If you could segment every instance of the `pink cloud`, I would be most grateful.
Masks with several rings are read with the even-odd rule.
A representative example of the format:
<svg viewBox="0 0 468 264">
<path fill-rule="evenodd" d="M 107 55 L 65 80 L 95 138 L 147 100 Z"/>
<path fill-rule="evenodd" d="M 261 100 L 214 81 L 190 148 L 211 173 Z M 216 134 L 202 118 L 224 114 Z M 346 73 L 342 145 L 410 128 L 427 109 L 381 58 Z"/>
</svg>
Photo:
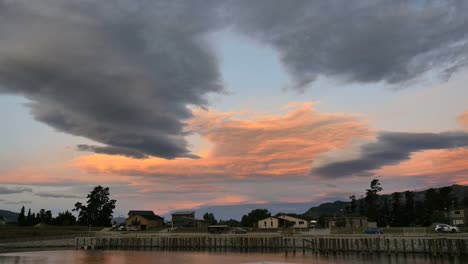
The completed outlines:
<svg viewBox="0 0 468 264">
<path fill-rule="evenodd" d="M 468 129 L 468 110 L 460 114 L 457 118 L 458 123 L 462 125 L 465 129 Z"/>
<path fill-rule="evenodd" d="M 438 183 L 443 184 L 451 183 L 466 184 L 468 180 L 468 149 L 464 148 L 456 148 L 458 149 L 446 150 L 428 150 L 419 152 L 412 154 L 410 159 L 397 165 L 385 166 L 377 171 L 378 175 L 387 176 L 412 177 L 424 177 L 426 182 L 434 184 Z"/>
<path fill-rule="evenodd" d="M 121 156 L 95 155 L 84 156 L 75 159 L 74 166 L 86 172 L 108 174 L 201 177 L 211 176 L 240 178 L 259 177 L 307 176 L 311 165 L 315 157 L 331 150 L 344 148 L 352 140 L 356 138 L 370 138 L 373 134 L 366 122 L 356 115 L 320 113 L 314 109 L 314 103 L 304 103 L 288 107 L 289 112 L 282 115 L 264 115 L 249 120 L 236 118 L 236 113 L 223 113 L 213 110 L 194 110 L 195 117 L 188 122 L 187 126 L 189 130 L 197 133 L 212 144 L 212 148 L 203 150 L 199 153 L 200 159 L 181 158 L 173 160 L 154 158 L 139 160 Z"/>
</svg>

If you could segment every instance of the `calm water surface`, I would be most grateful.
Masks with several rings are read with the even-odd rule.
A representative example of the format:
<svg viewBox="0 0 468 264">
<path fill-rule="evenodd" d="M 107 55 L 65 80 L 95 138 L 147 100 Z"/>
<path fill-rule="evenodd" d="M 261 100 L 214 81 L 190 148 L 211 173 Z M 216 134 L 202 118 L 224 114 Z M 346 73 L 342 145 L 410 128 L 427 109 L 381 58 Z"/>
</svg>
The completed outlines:
<svg viewBox="0 0 468 264">
<path fill-rule="evenodd" d="M 90 263 L 119 264 L 151 263 L 166 264 L 176 264 L 180 263 L 195 264 L 215 264 L 260 263 L 314 263 L 318 264 L 343 263 L 355 263 L 359 264 L 366 263 L 381 263 L 390 264 L 394 263 L 403 264 L 449 263 L 458 264 L 468 263 L 468 259 L 456 258 L 432 258 L 421 256 L 389 256 L 385 255 L 379 256 L 362 256 L 355 254 L 332 256 L 318 256 L 314 255 L 304 256 L 301 253 L 296 256 L 287 256 L 277 253 L 236 253 L 190 252 L 136 251 L 95 251 L 73 250 L 65 250 L 61 251 L 49 251 L 23 252 L 0 254 L 0 264 L 11 264 L 47 263 L 56 264 L 61 263 L 78 264 Z"/>
</svg>

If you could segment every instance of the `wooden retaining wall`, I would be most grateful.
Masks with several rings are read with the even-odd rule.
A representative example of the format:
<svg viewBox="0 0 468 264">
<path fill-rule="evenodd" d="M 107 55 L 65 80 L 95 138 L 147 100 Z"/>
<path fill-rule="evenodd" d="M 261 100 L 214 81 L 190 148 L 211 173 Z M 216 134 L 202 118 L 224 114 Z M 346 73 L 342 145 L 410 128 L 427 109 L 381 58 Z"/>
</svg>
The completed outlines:
<svg viewBox="0 0 468 264">
<path fill-rule="evenodd" d="M 201 235 L 179 236 L 123 237 L 82 237 L 76 238 L 76 248 L 87 249 L 150 249 L 173 250 L 222 250 L 245 251 L 284 251 L 286 254 L 300 252 L 304 253 L 309 252 L 324 254 L 330 254 L 340 252 L 379 253 L 395 254 L 402 253 L 416 253 L 429 254 L 434 256 L 443 255 L 459 256 L 468 254 L 468 237 L 407 237 L 385 236 L 325 236 L 319 237 L 287 236 L 222 235 Z"/>
</svg>

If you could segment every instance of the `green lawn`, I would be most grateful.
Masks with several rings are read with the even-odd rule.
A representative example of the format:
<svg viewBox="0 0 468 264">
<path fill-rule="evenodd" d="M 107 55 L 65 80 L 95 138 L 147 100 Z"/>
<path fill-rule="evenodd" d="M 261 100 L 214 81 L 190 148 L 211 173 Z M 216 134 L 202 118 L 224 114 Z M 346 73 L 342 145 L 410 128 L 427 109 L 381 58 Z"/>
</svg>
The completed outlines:
<svg viewBox="0 0 468 264">
<path fill-rule="evenodd" d="M 29 238 L 50 237 L 69 236 L 78 235 L 83 235 L 89 232 L 89 227 L 83 226 L 49 226 L 38 228 L 30 226 L 25 227 L 21 226 L 13 225 L 6 225 L 4 226 L 0 226 L 0 240 L 9 240 Z M 98 231 L 102 229 L 102 227 L 92 227 L 91 230 L 93 232 Z"/>
</svg>

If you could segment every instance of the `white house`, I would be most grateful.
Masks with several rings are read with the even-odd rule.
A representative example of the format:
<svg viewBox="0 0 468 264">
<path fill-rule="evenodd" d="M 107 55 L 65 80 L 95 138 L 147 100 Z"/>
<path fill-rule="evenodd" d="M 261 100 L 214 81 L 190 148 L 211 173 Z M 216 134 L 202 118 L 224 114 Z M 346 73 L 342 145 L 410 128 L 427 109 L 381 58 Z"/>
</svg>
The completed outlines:
<svg viewBox="0 0 468 264">
<path fill-rule="evenodd" d="M 279 228 L 279 222 L 280 222 L 278 218 L 274 217 L 268 217 L 270 218 L 263 219 L 258 221 L 258 228 L 261 229 L 275 229 Z"/>
<path fill-rule="evenodd" d="M 292 226 L 292 228 L 299 229 L 304 229 L 309 228 L 309 222 L 306 220 L 286 215 L 282 215 L 278 216 L 279 219 L 283 219 L 291 223 L 295 223 Z"/>
<path fill-rule="evenodd" d="M 276 217 L 271 217 L 258 221 L 258 225 L 257 225 L 259 229 L 273 229 L 284 228 L 289 227 L 287 228 L 302 229 L 306 229 L 310 226 L 309 225 L 308 221 L 298 218 L 286 215 L 280 215 Z"/>
</svg>

